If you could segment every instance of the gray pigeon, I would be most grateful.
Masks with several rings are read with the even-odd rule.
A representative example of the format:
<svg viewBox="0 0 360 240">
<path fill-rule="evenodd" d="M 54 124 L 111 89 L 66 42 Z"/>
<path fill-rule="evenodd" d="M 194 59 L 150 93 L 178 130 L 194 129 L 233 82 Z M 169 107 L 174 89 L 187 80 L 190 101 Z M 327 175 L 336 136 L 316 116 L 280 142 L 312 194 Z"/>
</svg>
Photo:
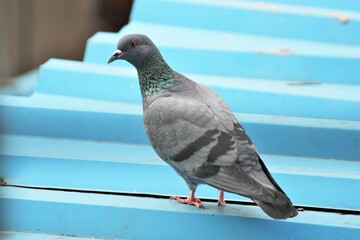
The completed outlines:
<svg viewBox="0 0 360 240">
<path fill-rule="evenodd" d="M 207 184 L 219 190 L 218 205 L 224 205 L 224 191 L 242 195 L 252 199 L 269 216 L 276 219 L 284 219 L 296 216 L 298 213 L 291 201 L 275 181 L 264 164 L 251 140 L 237 120 L 227 104 L 214 92 L 208 88 L 195 82 L 171 69 L 155 45 L 147 36 L 140 34 L 132 34 L 122 37 L 119 41 L 115 53 L 109 58 L 108 63 L 120 59 L 128 61 L 137 69 L 143 104 L 143 122 L 146 133 L 156 153 L 184 179 L 191 192 L 186 200 L 176 196 L 171 198 L 179 202 L 194 205 L 203 209 L 200 199 L 195 197 L 196 188 L 200 184 Z"/>
</svg>

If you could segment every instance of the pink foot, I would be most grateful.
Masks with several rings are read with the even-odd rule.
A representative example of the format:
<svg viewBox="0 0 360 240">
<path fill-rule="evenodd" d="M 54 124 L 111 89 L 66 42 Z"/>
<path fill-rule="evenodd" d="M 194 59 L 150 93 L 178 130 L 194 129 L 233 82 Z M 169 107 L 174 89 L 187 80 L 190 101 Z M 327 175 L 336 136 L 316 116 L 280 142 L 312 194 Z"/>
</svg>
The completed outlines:
<svg viewBox="0 0 360 240">
<path fill-rule="evenodd" d="M 219 196 L 218 203 L 217 201 L 218 206 L 225 206 L 226 204 L 224 197 L 224 191 L 220 190 L 219 191 Z"/>
<path fill-rule="evenodd" d="M 194 205 L 199 208 L 202 209 L 204 209 L 203 204 L 202 206 L 201 201 L 200 199 L 195 197 L 195 191 L 191 190 L 189 195 L 187 199 L 183 199 L 177 196 L 174 196 L 169 199 L 171 200 L 175 200 L 180 203 L 185 204 Z"/>
</svg>

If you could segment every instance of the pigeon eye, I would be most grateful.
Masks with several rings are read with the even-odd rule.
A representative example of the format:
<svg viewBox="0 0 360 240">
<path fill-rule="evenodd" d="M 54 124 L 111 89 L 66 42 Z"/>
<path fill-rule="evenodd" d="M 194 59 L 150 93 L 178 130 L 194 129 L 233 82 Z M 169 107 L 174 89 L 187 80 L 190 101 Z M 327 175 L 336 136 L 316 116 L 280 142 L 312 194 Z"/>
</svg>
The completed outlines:
<svg viewBox="0 0 360 240">
<path fill-rule="evenodd" d="M 133 40 L 130 44 L 131 48 L 135 48 L 137 45 L 138 44 L 134 41 Z"/>
</svg>

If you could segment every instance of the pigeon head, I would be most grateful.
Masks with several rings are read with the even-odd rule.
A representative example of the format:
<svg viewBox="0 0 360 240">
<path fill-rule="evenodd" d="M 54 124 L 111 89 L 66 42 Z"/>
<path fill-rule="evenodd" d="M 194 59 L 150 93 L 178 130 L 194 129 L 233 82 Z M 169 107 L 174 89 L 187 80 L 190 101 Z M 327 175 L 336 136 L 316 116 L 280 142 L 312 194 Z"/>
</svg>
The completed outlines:
<svg viewBox="0 0 360 240">
<path fill-rule="evenodd" d="M 133 65 L 137 68 L 141 67 L 147 60 L 149 56 L 156 55 L 160 55 L 159 51 L 154 44 L 146 35 L 140 34 L 130 34 L 122 37 L 119 41 L 117 45 L 117 49 L 113 55 L 108 59 L 108 64 L 116 60 L 122 59 L 127 61 Z"/>
<path fill-rule="evenodd" d="M 109 58 L 108 63 L 110 63 L 116 60 L 121 59 L 131 63 L 137 70 L 141 90 L 143 99 L 146 99 L 154 94 L 172 87 L 177 83 L 177 79 L 174 78 L 174 72 L 167 63 L 166 63 L 157 47 L 154 44 L 146 35 L 140 34 L 130 34 L 122 37 L 119 41 L 115 53 Z"/>
</svg>

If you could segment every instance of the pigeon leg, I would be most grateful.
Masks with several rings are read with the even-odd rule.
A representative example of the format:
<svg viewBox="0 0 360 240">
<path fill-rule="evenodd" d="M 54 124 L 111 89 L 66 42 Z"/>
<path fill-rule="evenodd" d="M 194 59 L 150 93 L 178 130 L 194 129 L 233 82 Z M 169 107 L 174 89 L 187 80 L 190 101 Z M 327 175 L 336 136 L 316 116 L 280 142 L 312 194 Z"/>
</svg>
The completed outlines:
<svg viewBox="0 0 360 240">
<path fill-rule="evenodd" d="M 217 201 L 218 206 L 225 206 L 226 205 L 224 197 L 224 191 L 223 190 L 219 190 L 219 196 L 218 203 Z"/>
<path fill-rule="evenodd" d="M 199 208 L 202 209 L 204 208 L 202 204 L 200 199 L 195 197 L 195 190 L 190 190 L 190 193 L 187 199 L 183 199 L 177 196 L 172 196 L 170 200 L 175 200 L 179 202 L 180 203 L 185 204 L 194 205 Z"/>
</svg>

